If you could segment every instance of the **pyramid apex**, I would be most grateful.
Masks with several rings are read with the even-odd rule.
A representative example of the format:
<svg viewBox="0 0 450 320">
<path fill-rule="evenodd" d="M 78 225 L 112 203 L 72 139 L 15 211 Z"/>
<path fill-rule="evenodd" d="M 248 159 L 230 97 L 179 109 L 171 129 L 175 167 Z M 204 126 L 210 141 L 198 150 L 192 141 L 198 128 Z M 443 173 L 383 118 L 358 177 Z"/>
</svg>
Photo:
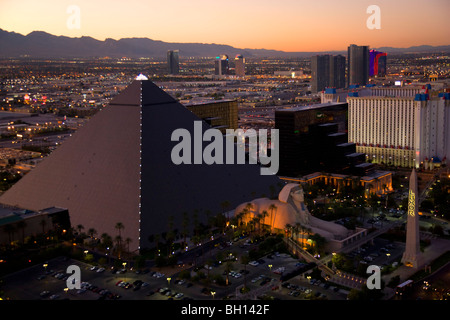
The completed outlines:
<svg viewBox="0 0 450 320">
<path fill-rule="evenodd" d="M 143 80 L 148 80 L 148 77 L 147 77 L 141 73 L 134 79 L 136 80 L 140 80 L 138 81 Z"/>
</svg>

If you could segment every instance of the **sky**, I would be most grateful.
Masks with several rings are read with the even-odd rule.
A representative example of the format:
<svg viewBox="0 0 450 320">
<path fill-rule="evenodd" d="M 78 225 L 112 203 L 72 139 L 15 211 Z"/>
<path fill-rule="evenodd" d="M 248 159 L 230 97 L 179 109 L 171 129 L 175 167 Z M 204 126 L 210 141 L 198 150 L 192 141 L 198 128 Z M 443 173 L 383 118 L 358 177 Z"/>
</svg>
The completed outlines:
<svg viewBox="0 0 450 320">
<path fill-rule="evenodd" d="M 237 48 L 270 49 L 292 52 L 305 51 L 317 51 L 346 50 L 349 44 L 366 45 L 375 48 L 386 46 L 397 47 L 407 47 L 419 45 L 450 45 L 450 0 L 267 0 L 158 0 L 0 0 L 0 29 L 25 35 L 33 31 L 44 31 L 52 34 L 73 37 L 89 36 L 99 40 L 141 37 L 168 42 L 188 42 L 226 44 Z M 380 10 L 367 12 L 370 5 L 376 5 Z M 379 22 L 379 28 L 368 28 L 368 19 L 370 27 Z"/>
</svg>

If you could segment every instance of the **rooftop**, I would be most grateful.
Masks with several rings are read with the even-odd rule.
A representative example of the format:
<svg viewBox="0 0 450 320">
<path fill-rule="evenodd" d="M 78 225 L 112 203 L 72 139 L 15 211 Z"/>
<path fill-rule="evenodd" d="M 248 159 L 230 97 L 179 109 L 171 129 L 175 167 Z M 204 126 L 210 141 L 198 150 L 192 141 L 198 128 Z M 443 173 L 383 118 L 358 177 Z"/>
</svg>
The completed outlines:
<svg viewBox="0 0 450 320">
<path fill-rule="evenodd" d="M 275 111 L 277 112 L 294 112 L 310 110 L 319 109 L 328 107 L 333 106 L 342 106 L 347 105 L 347 102 L 329 102 L 325 103 L 317 104 L 305 106 L 298 106 L 286 109 L 281 109 Z"/>
</svg>

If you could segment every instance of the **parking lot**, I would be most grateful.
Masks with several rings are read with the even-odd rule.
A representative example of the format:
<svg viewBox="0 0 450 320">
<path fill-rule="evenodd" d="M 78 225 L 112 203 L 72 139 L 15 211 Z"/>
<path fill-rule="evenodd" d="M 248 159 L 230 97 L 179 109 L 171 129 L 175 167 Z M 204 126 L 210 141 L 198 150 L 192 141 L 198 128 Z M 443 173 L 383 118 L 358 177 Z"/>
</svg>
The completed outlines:
<svg viewBox="0 0 450 320">
<path fill-rule="evenodd" d="M 299 261 L 286 254 L 276 254 L 264 257 L 253 263 L 245 266 L 237 261 L 233 265 L 233 269 L 229 275 L 229 286 L 219 286 L 213 282 L 208 286 L 192 281 L 173 278 L 155 270 L 144 270 L 140 271 L 130 270 L 123 272 L 113 272 L 109 269 L 100 268 L 80 261 L 60 257 L 49 261 L 45 265 L 36 265 L 3 278 L 4 284 L 2 288 L 9 299 L 16 300 L 97 300 L 101 299 L 144 300 L 183 300 L 188 299 L 203 300 L 228 298 L 233 299 L 239 294 L 238 289 L 245 284 L 250 290 L 250 298 L 267 294 L 280 299 L 299 299 L 303 296 L 288 294 L 295 289 L 283 287 L 280 278 L 282 274 L 293 270 L 300 265 Z M 67 289 L 66 280 L 72 274 L 66 273 L 68 265 L 76 265 L 80 267 L 81 273 L 81 289 Z M 301 275 L 289 280 L 314 292 L 319 291 L 327 292 L 325 288 L 311 284 L 301 277 Z M 210 274 L 220 274 L 225 277 L 225 263 L 209 269 Z M 344 294 L 332 294 L 329 290 L 328 299 L 346 299 Z M 304 299 L 309 292 L 305 290 L 303 297 Z M 208 269 L 201 269 L 205 274 Z"/>
<path fill-rule="evenodd" d="M 391 242 L 385 239 L 379 238 L 375 238 L 372 244 L 365 244 L 359 249 L 354 250 L 346 256 L 355 260 L 355 264 L 360 263 L 370 265 L 377 265 L 382 268 L 386 266 L 391 265 L 396 262 L 400 261 L 402 255 L 404 251 L 405 245 L 404 243 L 395 242 Z"/>
</svg>

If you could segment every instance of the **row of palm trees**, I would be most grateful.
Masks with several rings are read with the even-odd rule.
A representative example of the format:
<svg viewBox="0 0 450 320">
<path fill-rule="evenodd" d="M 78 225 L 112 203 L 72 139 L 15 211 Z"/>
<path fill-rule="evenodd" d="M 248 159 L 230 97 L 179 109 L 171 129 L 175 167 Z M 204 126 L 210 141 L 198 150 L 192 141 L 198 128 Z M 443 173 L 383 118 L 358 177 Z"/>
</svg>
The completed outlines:
<svg viewBox="0 0 450 320">
<path fill-rule="evenodd" d="M 132 241 L 132 239 L 128 237 L 123 239 L 121 232 L 125 227 L 123 223 L 117 222 L 115 225 L 115 229 L 119 232 L 114 238 L 107 233 L 102 233 L 99 238 L 100 242 L 97 247 L 107 252 L 116 253 L 118 258 L 120 259 L 123 253 L 125 243 L 127 249 L 126 251 L 130 254 L 129 246 Z M 96 242 L 97 238 L 95 237 L 98 233 L 97 230 L 93 228 L 89 228 L 86 233 L 91 240 L 91 246 L 93 247 L 98 243 Z M 76 227 L 79 235 L 82 235 L 82 230 L 85 229 L 83 225 L 79 224 Z"/>
<path fill-rule="evenodd" d="M 27 225 L 25 221 L 21 220 L 16 224 L 15 225 L 11 224 L 7 224 L 3 226 L 3 232 L 7 233 L 8 235 L 8 243 L 12 243 L 14 240 L 14 235 L 16 232 L 17 231 L 21 231 L 22 239 L 22 244 L 25 240 L 25 229 Z M 46 221 L 44 220 L 43 220 L 44 222 Z"/>
<path fill-rule="evenodd" d="M 252 211 L 253 207 L 252 203 L 248 203 L 241 212 L 236 215 L 235 220 L 240 232 L 245 231 L 259 235 L 265 230 L 271 233 L 278 231 L 275 225 L 277 210 L 276 205 L 272 204 L 269 208 L 269 212 L 265 210 L 255 215 Z M 288 224 L 284 225 L 284 232 L 286 237 L 291 239 L 305 247 L 315 247 L 315 251 L 320 251 L 323 247 L 325 243 L 324 239 L 318 235 L 314 234 L 311 229 L 298 222 L 294 225 Z M 267 225 L 267 217 L 269 217 L 269 222 Z"/>
<path fill-rule="evenodd" d="M 267 210 L 263 210 L 262 212 L 255 215 L 252 211 L 253 207 L 253 203 L 247 203 L 243 210 L 236 215 L 233 222 L 239 227 L 247 226 L 250 227 L 250 231 L 254 231 L 257 229 L 259 235 L 263 230 L 263 225 L 268 226 L 271 233 L 274 231 L 277 211 L 277 207 L 274 203 L 269 206 L 269 213 Z M 266 217 L 269 217 L 269 224 L 263 223 L 266 222 Z"/>
<path fill-rule="evenodd" d="M 26 221 L 25 220 L 21 220 L 16 223 L 12 223 L 6 224 L 2 227 L 1 231 L 8 235 L 8 243 L 11 245 L 16 241 L 15 236 L 16 232 L 20 232 L 21 237 L 20 238 L 21 243 L 25 243 L 26 236 L 25 235 L 26 233 L 26 229 L 28 225 Z M 39 224 L 42 228 L 42 235 L 46 234 L 47 219 L 43 218 L 39 221 Z M 60 226 L 54 225 L 55 232 L 56 231 L 61 231 L 59 227 Z"/>
</svg>

